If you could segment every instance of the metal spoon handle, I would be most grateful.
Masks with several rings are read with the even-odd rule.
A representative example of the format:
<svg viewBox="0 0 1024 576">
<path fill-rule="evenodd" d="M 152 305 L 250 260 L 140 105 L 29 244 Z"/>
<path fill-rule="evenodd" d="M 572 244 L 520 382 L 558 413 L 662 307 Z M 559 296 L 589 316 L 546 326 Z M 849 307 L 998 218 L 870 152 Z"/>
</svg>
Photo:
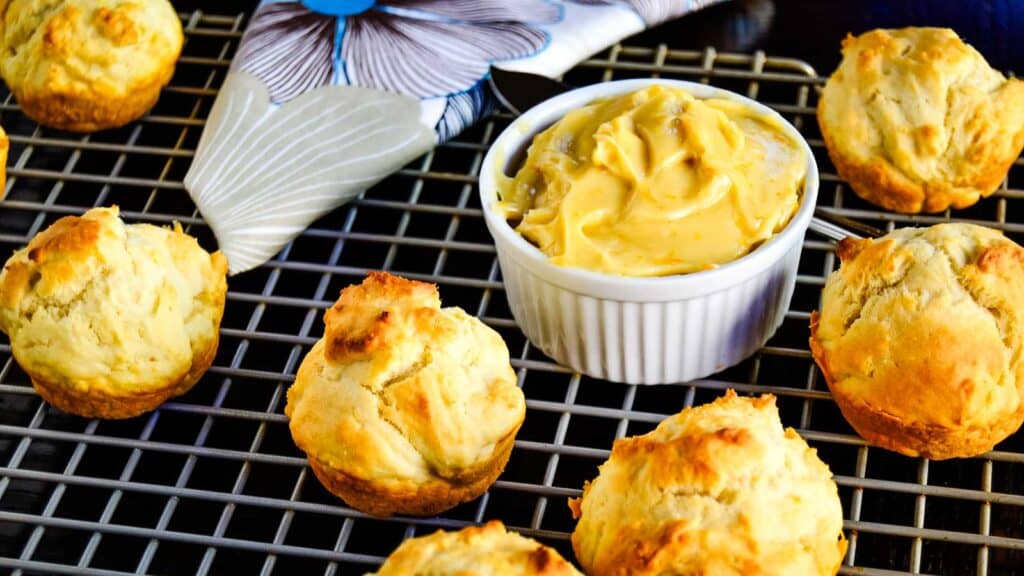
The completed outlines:
<svg viewBox="0 0 1024 576">
<path fill-rule="evenodd" d="M 832 223 L 815 216 L 810 220 L 809 229 L 831 240 L 838 241 L 848 237 L 862 238 L 860 236 Z"/>
</svg>

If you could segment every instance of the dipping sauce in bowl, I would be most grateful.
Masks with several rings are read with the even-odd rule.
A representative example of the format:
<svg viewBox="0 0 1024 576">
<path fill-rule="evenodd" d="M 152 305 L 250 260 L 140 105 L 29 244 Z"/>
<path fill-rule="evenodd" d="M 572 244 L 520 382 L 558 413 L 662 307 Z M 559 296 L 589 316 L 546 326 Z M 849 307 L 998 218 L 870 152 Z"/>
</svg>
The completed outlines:
<svg viewBox="0 0 1024 576">
<path fill-rule="evenodd" d="M 556 361 L 594 378 L 641 384 L 684 382 L 707 376 L 745 360 L 767 341 L 783 322 L 795 286 L 805 234 L 813 214 L 819 183 L 814 154 L 797 129 L 776 112 L 761 103 L 709 85 L 668 79 L 633 79 L 600 83 L 563 93 L 526 111 L 501 132 L 485 156 L 480 169 L 479 190 L 483 219 L 494 240 L 504 290 L 512 315 L 532 344 Z"/>
<path fill-rule="evenodd" d="M 740 258 L 784 228 L 797 210 L 808 163 L 804 145 L 783 128 L 778 120 L 738 101 L 727 99 L 698 99 L 680 87 L 653 84 L 638 90 L 592 102 L 567 114 L 532 140 L 525 162 L 514 178 L 499 177 L 500 209 L 521 235 L 539 248 L 554 264 L 621 276 L 662 276 L 707 270 Z"/>
</svg>

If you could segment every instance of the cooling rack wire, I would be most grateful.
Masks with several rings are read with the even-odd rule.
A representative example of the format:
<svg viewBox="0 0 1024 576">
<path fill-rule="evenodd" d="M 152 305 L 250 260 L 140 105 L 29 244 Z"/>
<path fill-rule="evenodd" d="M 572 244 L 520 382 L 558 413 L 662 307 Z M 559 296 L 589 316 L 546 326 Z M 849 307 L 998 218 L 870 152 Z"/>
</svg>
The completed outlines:
<svg viewBox="0 0 1024 576">
<path fill-rule="evenodd" d="M 594 476 L 615 438 L 646 432 L 669 413 L 713 399 L 726 388 L 777 395 L 784 423 L 797 428 L 835 472 L 851 544 L 842 574 L 1024 575 L 1024 434 L 1016 434 L 983 458 L 945 462 L 906 458 L 865 446 L 843 421 L 807 351 L 809 313 L 817 306 L 824 278 L 836 265 L 830 244 L 809 232 L 791 309 L 777 335 L 755 357 L 708 380 L 670 386 L 638 387 L 588 380 L 559 367 L 528 345 L 507 309 L 492 242 L 486 232 L 475 193 L 476 173 L 489 143 L 512 118 L 500 112 L 314 224 L 264 267 L 231 279 L 220 350 L 213 368 L 192 392 L 151 414 L 127 421 L 91 421 L 64 415 L 42 403 L 12 359 L 6 340 L 0 341 L 0 566 L 17 574 L 363 574 L 407 537 L 495 518 L 572 556 L 567 534 L 573 527 L 566 501 Z M 291 441 L 283 414 L 284 394 L 306 349 L 322 334 L 321 314 L 341 289 L 374 268 L 438 283 L 445 302 L 479 315 L 506 338 L 529 409 L 506 472 L 487 495 L 436 518 L 379 520 L 349 509 L 322 489 Z M 6 198 L 0 204 L 0 245 L 8 254 L 58 217 L 99 205 L 119 204 L 128 220 L 158 223 L 182 222 L 208 248 L 215 244 L 180 183 L 244 25 L 246 15 L 222 16 L 197 13 L 182 14 L 188 40 L 175 77 L 150 116 L 123 129 L 81 137 L 44 129 L 23 117 L 6 91 L 0 109 L 12 142 Z M 572 84 L 657 75 L 709 82 L 765 101 L 794 122 L 811 142 L 823 174 L 819 203 L 835 213 L 882 228 L 949 220 L 950 214 L 914 217 L 883 213 L 852 196 L 832 172 L 813 116 L 820 76 L 807 64 L 791 59 L 630 45 L 613 47 L 566 74 Z M 997 195 L 955 216 L 999 228 L 1020 242 L 1024 226 L 1024 169 L 1019 160 Z"/>
</svg>

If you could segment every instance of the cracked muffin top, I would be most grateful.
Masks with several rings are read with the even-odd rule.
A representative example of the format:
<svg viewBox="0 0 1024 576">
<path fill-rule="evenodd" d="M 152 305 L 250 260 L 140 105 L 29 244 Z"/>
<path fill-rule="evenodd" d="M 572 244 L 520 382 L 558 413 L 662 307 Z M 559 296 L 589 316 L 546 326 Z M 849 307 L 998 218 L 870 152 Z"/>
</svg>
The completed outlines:
<svg viewBox="0 0 1024 576">
<path fill-rule="evenodd" d="M 939 458 L 986 450 L 1021 425 L 1024 368 L 1024 249 L 993 229 L 967 224 L 941 224 L 926 228 L 898 229 L 877 240 L 843 240 L 836 249 L 843 265 L 826 280 L 820 313 L 812 318 L 812 350 L 848 420 L 869 440 L 909 455 L 923 454 Z M 950 437 L 945 431 L 964 428 L 964 434 Z"/>
<path fill-rule="evenodd" d="M 168 0 L 0 0 L 0 72 L 26 114 L 44 124 L 65 130 L 92 131 L 121 125 L 137 117 L 154 104 L 161 88 L 169 81 L 183 44 L 181 21 Z"/>
<path fill-rule="evenodd" d="M 226 289 L 226 259 L 219 253 L 209 254 L 177 224 L 173 229 L 144 224 L 124 224 L 116 207 L 91 209 L 81 216 L 62 217 L 37 235 L 7 261 L 0 276 L 0 329 L 9 335 L 14 358 L 35 379 L 81 391 L 120 395 L 144 393 L 187 377 L 196 359 L 216 344 Z"/>
<path fill-rule="evenodd" d="M 793 429 L 783 429 L 774 396 L 739 397 L 731 390 L 710 404 L 686 409 L 664 420 L 651 433 L 616 441 L 608 460 L 600 466 L 597 478 L 585 486 L 582 497 L 569 503 L 579 521 L 572 537 L 573 548 L 585 572 L 593 576 L 687 574 L 835 575 L 847 547 L 842 534 L 842 506 L 828 467 Z"/>
<path fill-rule="evenodd" d="M 406 540 L 391 554 L 377 572 L 366 576 L 399 576 L 414 575 L 447 576 L 582 576 L 579 572 L 555 550 L 527 537 L 506 530 L 501 521 L 493 520 L 482 526 L 470 526 L 456 532 L 438 531 L 429 535 Z"/>
<path fill-rule="evenodd" d="M 475 475 L 478 468 L 490 464 L 498 446 L 516 432 L 525 414 L 525 405 L 503 338 L 476 318 L 455 307 L 442 308 L 436 286 L 372 271 L 361 284 L 344 288 L 337 302 L 325 313 L 325 333 L 305 359 L 289 392 L 286 410 L 295 444 L 312 458 L 349 477 L 367 481 L 383 480 L 415 484 L 439 478 L 456 482 Z"/>
<path fill-rule="evenodd" d="M 819 101 L 818 118 L 830 155 L 841 176 L 848 181 L 858 195 L 885 208 L 901 212 L 933 212 L 969 206 L 996 190 L 1024 145 L 1024 82 L 1007 78 L 989 66 L 981 54 L 960 39 L 952 30 L 941 28 L 907 28 L 895 30 L 873 30 L 856 37 L 848 36 L 842 43 L 843 61 L 827 82 Z"/>
</svg>

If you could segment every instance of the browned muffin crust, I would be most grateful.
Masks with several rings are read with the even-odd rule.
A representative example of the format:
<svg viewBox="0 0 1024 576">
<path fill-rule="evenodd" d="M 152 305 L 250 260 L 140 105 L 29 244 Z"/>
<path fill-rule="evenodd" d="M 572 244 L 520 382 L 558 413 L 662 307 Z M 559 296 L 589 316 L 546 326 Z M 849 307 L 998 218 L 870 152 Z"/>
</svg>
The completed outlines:
<svg viewBox="0 0 1024 576">
<path fill-rule="evenodd" d="M 836 248 L 843 265 L 828 278 L 822 299 L 822 310 L 812 314 L 810 348 L 841 411 L 853 428 L 869 443 L 910 456 L 938 459 L 974 456 L 985 452 L 1019 428 L 1024 420 L 1024 364 L 1021 357 L 1024 290 L 1024 250 L 994 230 L 963 224 L 945 224 L 926 229 L 900 229 L 878 240 L 844 240 Z"/>
</svg>

